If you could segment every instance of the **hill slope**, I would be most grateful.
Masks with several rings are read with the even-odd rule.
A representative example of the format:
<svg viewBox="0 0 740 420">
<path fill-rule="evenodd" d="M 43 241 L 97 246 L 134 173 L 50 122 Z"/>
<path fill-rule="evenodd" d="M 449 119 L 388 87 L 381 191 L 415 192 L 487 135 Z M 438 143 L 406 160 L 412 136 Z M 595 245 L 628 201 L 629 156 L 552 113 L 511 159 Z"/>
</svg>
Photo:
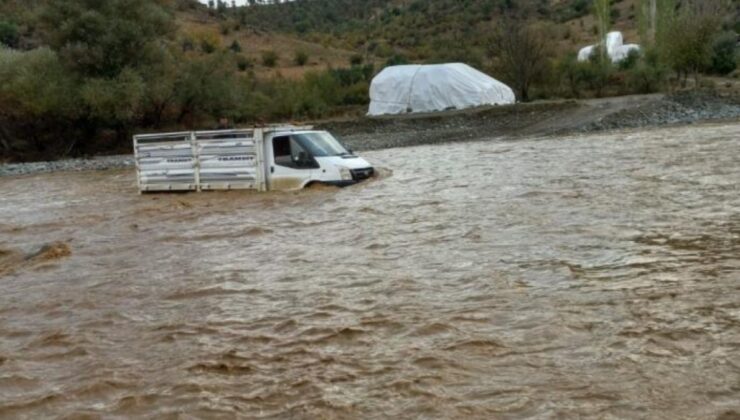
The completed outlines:
<svg viewBox="0 0 740 420">
<path fill-rule="evenodd" d="M 589 0 L 525 0 L 521 1 L 501 0 L 462 1 L 456 0 L 438 0 L 431 2 L 424 0 L 300 0 L 279 4 L 228 9 L 224 12 L 209 11 L 193 0 L 182 0 L 178 19 L 185 31 L 197 34 L 207 30 L 220 36 L 220 44 L 229 45 L 236 39 L 257 65 L 258 73 L 275 74 L 259 65 L 263 51 L 276 51 L 280 57 L 276 67 L 283 75 L 296 76 L 316 67 L 346 66 L 353 55 L 360 56 L 367 62 L 384 63 L 395 56 L 417 62 L 465 61 L 484 68 L 489 61 L 489 44 L 492 33 L 504 20 L 516 17 L 546 25 L 552 36 L 557 53 L 575 52 L 581 47 L 596 42 L 595 25 Z M 613 29 L 622 31 L 630 42 L 638 42 L 635 0 L 621 0 L 612 6 Z M 299 51 L 308 53 L 310 66 L 303 69 L 293 63 L 294 54 Z"/>
</svg>

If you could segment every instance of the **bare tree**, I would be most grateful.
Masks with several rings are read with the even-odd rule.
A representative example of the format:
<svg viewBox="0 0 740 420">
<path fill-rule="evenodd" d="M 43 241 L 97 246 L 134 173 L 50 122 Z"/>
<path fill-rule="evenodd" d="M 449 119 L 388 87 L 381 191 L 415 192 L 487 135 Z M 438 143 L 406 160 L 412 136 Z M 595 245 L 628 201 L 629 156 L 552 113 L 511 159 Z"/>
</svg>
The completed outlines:
<svg viewBox="0 0 740 420">
<path fill-rule="evenodd" d="M 496 69 L 504 80 L 511 83 L 521 101 L 529 101 L 529 94 L 531 87 L 545 76 L 552 49 L 549 38 L 543 28 L 529 23 L 520 19 L 510 18 L 504 20 L 492 38 L 489 50 L 489 56 L 494 60 Z"/>
</svg>

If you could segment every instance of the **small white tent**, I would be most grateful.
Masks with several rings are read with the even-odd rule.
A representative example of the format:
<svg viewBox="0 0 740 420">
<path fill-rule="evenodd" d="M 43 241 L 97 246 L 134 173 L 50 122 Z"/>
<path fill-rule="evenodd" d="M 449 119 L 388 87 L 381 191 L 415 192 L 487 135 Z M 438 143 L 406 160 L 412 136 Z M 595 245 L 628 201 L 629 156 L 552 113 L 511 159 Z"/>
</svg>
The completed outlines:
<svg viewBox="0 0 740 420">
<path fill-rule="evenodd" d="M 374 116 L 392 114 L 431 112 L 453 109 L 462 109 L 486 105 L 512 104 L 516 101 L 514 93 L 508 86 L 469 66 L 461 63 L 434 65 L 405 65 L 388 67 L 382 71 L 373 79 L 370 89 L 371 102 L 368 115 Z"/>
<path fill-rule="evenodd" d="M 617 63 L 626 59 L 631 51 L 640 51 L 640 46 L 636 44 L 623 44 L 623 36 L 621 32 L 615 31 L 607 34 L 605 42 L 607 53 L 613 63 Z M 578 61 L 584 62 L 589 60 L 596 49 L 597 45 L 591 45 L 581 49 L 578 54 Z"/>
</svg>

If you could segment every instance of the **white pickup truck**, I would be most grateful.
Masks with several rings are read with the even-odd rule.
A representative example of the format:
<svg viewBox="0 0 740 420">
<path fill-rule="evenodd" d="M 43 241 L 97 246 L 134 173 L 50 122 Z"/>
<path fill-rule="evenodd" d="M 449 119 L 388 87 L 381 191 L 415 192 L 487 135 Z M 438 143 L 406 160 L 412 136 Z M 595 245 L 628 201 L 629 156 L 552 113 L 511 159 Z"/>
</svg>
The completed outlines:
<svg viewBox="0 0 740 420">
<path fill-rule="evenodd" d="M 316 183 L 340 186 L 348 186 L 373 177 L 376 170 L 365 160 L 355 155 L 326 131 L 315 131 L 311 127 L 272 126 L 264 128 L 134 135 L 134 148 L 139 192 L 226 190 L 246 189 L 262 191 L 279 190 L 297 190 Z"/>
</svg>

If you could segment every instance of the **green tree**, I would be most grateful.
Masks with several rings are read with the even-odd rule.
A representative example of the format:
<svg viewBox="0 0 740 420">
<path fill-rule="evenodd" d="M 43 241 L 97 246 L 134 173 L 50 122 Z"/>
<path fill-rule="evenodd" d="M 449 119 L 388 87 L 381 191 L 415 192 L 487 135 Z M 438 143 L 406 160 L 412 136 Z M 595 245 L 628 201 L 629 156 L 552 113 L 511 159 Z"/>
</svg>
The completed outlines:
<svg viewBox="0 0 740 420">
<path fill-rule="evenodd" d="M 65 64 L 76 72 L 84 76 L 114 78 L 126 68 L 135 68 L 152 60 L 161 53 L 160 39 L 172 34 L 174 29 L 173 16 L 165 6 L 166 0 L 111 0 L 101 1 L 79 0 L 49 0 L 41 14 L 42 31 L 43 37 L 50 47 L 59 53 Z"/>
<path fill-rule="evenodd" d="M 737 67 L 737 35 L 733 32 L 726 32 L 717 37 L 712 48 L 711 70 L 715 73 L 722 75 L 725 75 L 734 71 Z"/>
<path fill-rule="evenodd" d="M 78 111 L 74 80 L 65 70 L 59 58 L 56 53 L 47 48 L 41 48 L 26 52 L 12 50 L 0 48 L 0 80 L 4 81 L 0 85 L 0 115 L 6 116 L 29 117 L 39 117 L 44 115 L 55 114 L 74 119 Z"/>
<path fill-rule="evenodd" d="M 74 136 L 67 135 L 79 116 L 80 108 L 75 81 L 66 70 L 55 52 L 47 48 L 41 48 L 26 52 L 0 48 L 0 126 L 0 155 L 11 156 L 18 155 L 24 158 L 39 156 L 43 157 L 64 155 L 74 143 Z"/>
<path fill-rule="evenodd" d="M 675 71 L 684 82 L 691 75 L 698 76 L 698 73 L 708 69 L 712 61 L 712 49 L 713 41 L 720 27 L 714 19 L 698 17 L 685 11 L 672 20 L 668 28 L 669 33 L 682 34 L 679 36 L 665 37 L 658 45 L 665 61 L 671 69 Z"/>
<path fill-rule="evenodd" d="M 88 79 L 81 88 L 81 97 L 89 112 L 90 117 L 98 120 L 107 126 L 127 126 L 140 114 L 145 91 L 145 86 L 142 77 L 135 71 L 131 69 L 125 69 L 112 79 L 104 78 L 96 78 Z"/>
<path fill-rule="evenodd" d="M 234 69 L 233 57 L 219 53 L 187 61 L 181 64 L 181 69 L 175 83 L 176 101 L 180 111 L 175 120 L 180 124 L 186 124 L 191 126 L 206 118 L 235 117 L 234 113 L 238 106 L 240 97 L 245 95 L 235 88 L 240 86 L 235 74 L 231 69 Z"/>
</svg>

